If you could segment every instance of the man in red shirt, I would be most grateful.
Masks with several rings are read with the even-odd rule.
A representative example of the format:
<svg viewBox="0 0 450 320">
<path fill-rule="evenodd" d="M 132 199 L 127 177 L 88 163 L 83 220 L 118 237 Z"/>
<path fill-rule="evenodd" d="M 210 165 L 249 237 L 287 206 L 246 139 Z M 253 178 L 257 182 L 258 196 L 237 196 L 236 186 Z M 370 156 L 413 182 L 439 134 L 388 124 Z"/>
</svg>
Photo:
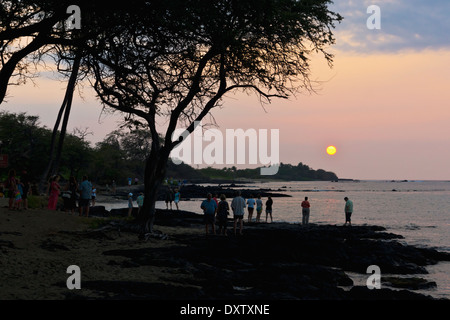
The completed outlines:
<svg viewBox="0 0 450 320">
<path fill-rule="evenodd" d="M 310 205 L 309 200 L 308 202 L 308 197 L 305 197 L 305 200 L 301 203 L 302 211 L 302 225 L 306 225 L 309 223 Z"/>
</svg>

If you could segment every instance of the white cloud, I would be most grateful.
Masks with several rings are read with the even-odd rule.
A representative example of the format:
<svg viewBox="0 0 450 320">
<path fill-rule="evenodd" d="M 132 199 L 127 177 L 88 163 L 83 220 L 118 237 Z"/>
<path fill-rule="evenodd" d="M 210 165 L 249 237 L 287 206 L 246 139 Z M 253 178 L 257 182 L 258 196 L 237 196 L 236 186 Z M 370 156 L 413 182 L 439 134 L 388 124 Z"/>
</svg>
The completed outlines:
<svg viewBox="0 0 450 320">
<path fill-rule="evenodd" d="M 363 1 L 336 1 L 330 9 L 344 16 L 343 22 L 335 29 L 336 43 L 337 49 L 354 51 L 356 49 L 362 53 L 383 52 L 395 52 L 408 49 L 441 48 L 450 47 L 450 19 L 446 16 L 450 11 L 450 1 L 446 0 L 425 1 L 421 0 L 384 0 L 374 1 L 367 0 Z M 374 4 L 381 8 L 381 30 L 369 30 L 366 25 L 367 19 L 372 15 L 365 12 L 368 6 Z"/>
</svg>

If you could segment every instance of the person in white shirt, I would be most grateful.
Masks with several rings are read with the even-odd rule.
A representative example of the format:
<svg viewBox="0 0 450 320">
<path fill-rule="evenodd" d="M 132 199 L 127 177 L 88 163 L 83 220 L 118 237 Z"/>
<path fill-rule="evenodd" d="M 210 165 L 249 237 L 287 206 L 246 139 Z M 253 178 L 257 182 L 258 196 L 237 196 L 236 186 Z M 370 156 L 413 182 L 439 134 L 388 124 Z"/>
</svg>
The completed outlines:
<svg viewBox="0 0 450 320">
<path fill-rule="evenodd" d="M 91 200 L 92 200 L 91 206 L 93 207 L 95 206 L 96 194 L 96 190 L 97 192 L 96 188 L 93 187 L 92 190 L 92 196 Z"/>
<path fill-rule="evenodd" d="M 236 197 L 232 199 L 231 206 L 234 216 L 234 234 L 236 235 L 237 222 L 239 221 L 240 225 L 240 235 L 244 234 L 243 233 L 243 222 L 244 210 L 246 206 L 245 201 L 242 197 L 240 191 L 238 191 Z"/>
<path fill-rule="evenodd" d="M 260 222 L 260 218 L 262 211 L 263 207 L 263 203 L 260 194 L 258 194 L 256 201 L 256 210 L 257 214 L 256 221 L 258 223 Z"/>
</svg>

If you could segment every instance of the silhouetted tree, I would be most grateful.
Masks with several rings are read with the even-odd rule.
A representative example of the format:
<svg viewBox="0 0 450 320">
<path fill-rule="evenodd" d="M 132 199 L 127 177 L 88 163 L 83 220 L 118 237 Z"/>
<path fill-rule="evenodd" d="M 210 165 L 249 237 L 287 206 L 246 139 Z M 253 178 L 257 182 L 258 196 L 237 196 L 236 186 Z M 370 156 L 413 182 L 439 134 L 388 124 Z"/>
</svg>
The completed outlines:
<svg viewBox="0 0 450 320">
<path fill-rule="evenodd" d="M 298 90 L 311 90 L 309 62 L 309 56 L 313 53 L 322 53 L 331 66 L 333 56 L 325 49 L 334 42 L 332 30 L 341 17 L 328 9 L 329 0 L 304 1 L 286 0 L 228 0 L 217 1 L 201 0 L 167 0 L 163 1 L 130 1 L 123 9 L 126 14 L 117 13 L 122 19 L 120 24 L 111 26 L 108 32 L 99 35 L 91 47 L 89 65 L 94 75 L 92 84 L 103 104 L 127 114 L 130 121 L 139 121 L 147 127 L 151 135 L 151 150 L 145 164 L 145 202 L 139 218 L 143 226 L 141 235 L 152 230 L 157 192 L 163 181 L 170 152 L 182 139 L 172 142 L 172 134 L 180 123 L 187 125 L 186 135 L 194 131 L 194 121 L 200 121 L 215 107 L 219 105 L 226 94 L 237 90 L 253 92 L 270 103 L 272 97 L 286 98 Z M 157 124 L 158 116 L 168 120 L 162 134 L 164 141 L 160 142 Z"/>
<path fill-rule="evenodd" d="M 17 1 L 3 0 L 0 4 L 0 104 L 4 101 L 9 83 L 20 84 L 25 82 L 27 78 L 32 77 L 34 65 L 32 64 L 37 64 L 45 53 L 49 52 L 51 47 L 55 45 L 73 45 L 74 42 L 71 36 L 72 32 L 66 28 L 64 22 L 70 15 L 67 11 L 67 7 L 75 1 L 64 0 L 25 0 Z"/>
<path fill-rule="evenodd" d="M 256 93 L 263 100 L 270 102 L 272 98 L 286 98 L 298 91 L 311 89 L 309 59 L 311 53 L 321 53 L 331 66 L 333 56 L 326 50 L 334 41 L 332 30 L 342 17 L 328 9 L 329 0 L 173 0 L 157 1 L 131 0 L 124 2 L 110 2 L 107 7 L 101 2 L 90 1 L 24 0 L 20 1 L 1 1 L 0 9 L 0 103 L 4 98 L 7 87 L 15 71 L 18 75 L 19 82 L 31 74 L 27 68 L 31 61 L 39 61 L 44 53 L 56 57 L 58 65 L 69 58 L 79 57 L 79 72 L 90 75 L 91 83 L 104 106 L 126 113 L 126 121 L 140 124 L 147 128 L 151 139 L 151 149 L 145 163 L 145 202 L 139 218 L 142 223 L 142 235 L 152 229 L 157 194 L 165 175 L 167 163 L 171 151 L 183 138 L 172 142 L 172 135 L 179 124 L 184 124 L 187 128 L 184 137 L 193 132 L 195 122 L 200 121 L 215 107 L 221 104 L 226 94 L 237 90 Z M 64 30 L 64 21 L 70 15 L 65 11 L 70 4 L 80 5 L 82 15 L 82 30 Z M 157 118 L 165 118 L 167 125 L 160 133 L 157 124 Z M 67 106 L 68 100 L 60 108 Z"/>
</svg>

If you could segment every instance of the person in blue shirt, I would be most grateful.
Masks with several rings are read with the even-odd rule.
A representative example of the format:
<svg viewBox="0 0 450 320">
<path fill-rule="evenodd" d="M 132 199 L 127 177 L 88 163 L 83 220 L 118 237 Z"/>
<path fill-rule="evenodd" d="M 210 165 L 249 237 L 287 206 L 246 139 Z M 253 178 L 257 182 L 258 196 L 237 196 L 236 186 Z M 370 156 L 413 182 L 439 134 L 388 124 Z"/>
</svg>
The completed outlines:
<svg viewBox="0 0 450 320">
<path fill-rule="evenodd" d="M 128 195 L 128 217 L 131 217 L 132 216 L 133 208 L 133 195 L 134 194 L 130 193 Z"/>
<path fill-rule="evenodd" d="M 143 206 L 144 202 L 144 196 L 142 192 L 140 192 L 140 193 L 136 200 L 138 207 L 138 214 L 140 214 L 140 212 Z"/>
<path fill-rule="evenodd" d="M 79 203 L 80 216 L 82 216 L 84 210 L 86 217 L 88 217 L 89 211 L 90 202 L 92 195 L 92 185 L 87 176 L 86 175 L 82 177 L 83 182 L 79 185 L 80 196 Z"/>
<path fill-rule="evenodd" d="M 353 202 L 347 197 L 344 198 L 344 199 L 346 203 L 345 206 L 345 222 L 344 226 L 347 226 L 347 222 L 351 227 L 351 216 L 353 212 Z"/>
<path fill-rule="evenodd" d="M 217 205 L 216 201 L 212 198 L 212 194 L 208 193 L 207 198 L 207 199 L 202 202 L 201 207 L 204 213 L 204 218 L 206 235 L 208 235 L 208 225 L 212 225 L 212 233 L 215 234 L 215 215 L 217 211 Z"/>
<path fill-rule="evenodd" d="M 253 199 L 253 195 L 250 195 L 250 197 L 247 201 L 248 217 L 248 222 L 250 223 L 252 221 L 252 217 L 256 203 L 255 199 Z"/>
<path fill-rule="evenodd" d="M 177 210 L 179 210 L 179 208 L 178 204 L 180 201 L 180 197 L 181 195 L 178 189 L 175 189 L 174 200 L 174 202 L 176 206 Z"/>
</svg>

